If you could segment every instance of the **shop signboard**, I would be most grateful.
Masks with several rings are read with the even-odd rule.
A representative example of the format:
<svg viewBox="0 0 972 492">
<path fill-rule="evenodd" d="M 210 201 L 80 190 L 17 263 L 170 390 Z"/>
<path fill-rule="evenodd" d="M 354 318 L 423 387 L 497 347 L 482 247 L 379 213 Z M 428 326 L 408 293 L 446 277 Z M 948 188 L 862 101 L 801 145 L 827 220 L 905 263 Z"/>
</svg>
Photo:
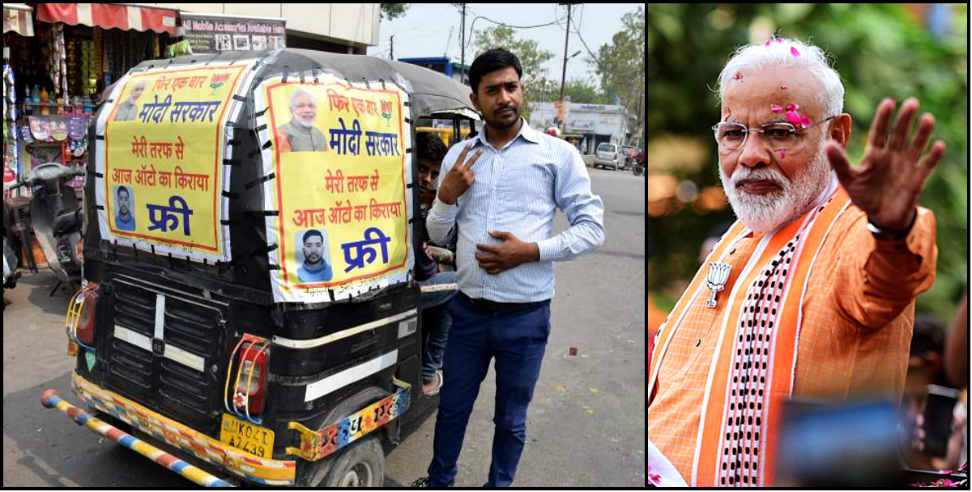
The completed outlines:
<svg viewBox="0 0 972 492">
<path fill-rule="evenodd" d="M 377 81 L 352 85 L 331 75 L 310 74 L 264 79 L 254 92 L 257 128 L 266 128 L 260 140 L 272 142 L 263 151 L 263 175 L 275 177 L 264 184 L 265 209 L 279 211 L 279 215 L 266 217 L 267 243 L 278 246 L 269 252 L 271 263 L 280 267 L 271 271 L 271 286 L 275 302 L 319 303 L 342 299 L 376 288 L 407 281 L 413 260 L 408 246 L 411 215 L 410 128 L 406 93 L 395 86 Z"/>
<path fill-rule="evenodd" d="M 186 39 L 190 44 L 194 53 L 218 53 L 226 51 L 257 51 L 285 48 L 285 19 L 238 17 L 198 14 L 182 12 L 181 17 Z"/>
<path fill-rule="evenodd" d="M 597 125 L 597 115 L 592 113 L 585 113 L 574 111 L 566 121 L 565 130 L 569 132 L 590 133 L 594 133 Z"/>
<path fill-rule="evenodd" d="M 109 99 L 114 103 L 99 115 L 97 133 L 105 137 L 96 144 L 96 195 L 102 239 L 160 254 L 168 254 L 197 261 L 230 261 L 228 203 L 223 192 L 229 192 L 229 167 L 224 165 L 228 143 L 232 138 L 232 128 L 227 128 L 227 121 L 234 121 L 242 108 L 241 98 L 252 77 L 253 60 L 185 68 L 161 68 L 132 73 L 121 79 Z"/>
</svg>

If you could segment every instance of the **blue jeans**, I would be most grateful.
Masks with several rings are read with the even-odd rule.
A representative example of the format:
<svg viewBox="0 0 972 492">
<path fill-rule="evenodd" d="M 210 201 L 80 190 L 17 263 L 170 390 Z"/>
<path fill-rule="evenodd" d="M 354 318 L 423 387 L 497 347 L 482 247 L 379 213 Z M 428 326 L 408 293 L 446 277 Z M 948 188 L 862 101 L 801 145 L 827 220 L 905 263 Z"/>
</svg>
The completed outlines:
<svg viewBox="0 0 972 492">
<path fill-rule="evenodd" d="M 452 299 L 458 291 L 458 286 L 453 289 L 440 290 L 421 293 L 420 306 L 423 311 L 423 329 L 428 331 L 429 335 L 425 344 L 425 357 L 422 362 L 421 375 L 424 384 L 433 381 L 435 373 L 443 367 L 443 354 L 446 344 L 451 323 L 451 318 L 446 308 L 446 303 Z M 418 282 L 421 287 L 451 284 L 456 284 L 456 271 L 448 271 L 438 273 L 427 280 Z"/>
<path fill-rule="evenodd" d="M 431 486 L 447 486 L 453 483 L 457 470 L 456 465 L 470 414 L 491 359 L 495 357 L 496 388 L 492 461 L 486 487 L 511 486 L 524 445 L 526 413 L 539 373 L 550 329 L 550 302 L 528 310 L 509 314 L 494 314 L 474 308 L 463 296 L 457 296 L 448 306 L 453 322 L 444 358 L 444 383 L 441 390 L 434 439 L 434 455 L 428 471 Z"/>
</svg>

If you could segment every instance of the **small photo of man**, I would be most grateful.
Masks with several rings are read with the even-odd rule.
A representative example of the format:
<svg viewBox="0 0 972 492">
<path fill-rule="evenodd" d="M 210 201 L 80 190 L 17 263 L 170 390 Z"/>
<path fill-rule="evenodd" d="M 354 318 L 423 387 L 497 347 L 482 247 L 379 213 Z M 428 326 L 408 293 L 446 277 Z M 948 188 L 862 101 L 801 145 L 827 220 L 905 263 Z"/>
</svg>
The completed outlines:
<svg viewBox="0 0 972 492">
<path fill-rule="evenodd" d="M 250 39 L 249 35 L 234 35 L 233 38 L 234 46 L 234 50 L 239 51 L 246 51 L 250 50 Z"/>
<path fill-rule="evenodd" d="M 115 207 L 116 213 L 115 218 L 116 228 L 120 230 L 131 231 L 135 231 L 135 220 L 133 214 L 133 204 L 134 200 L 130 188 L 126 186 L 120 185 L 115 187 Z"/>
<path fill-rule="evenodd" d="M 297 250 L 296 259 L 301 265 L 298 269 L 298 278 L 301 283 L 323 282 L 331 280 L 332 275 L 326 231 L 315 229 L 310 229 L 298 234 L 298 242 L 300 246 Z"/>
<path fill-rule="evenodd" d="M 118 109 L 115 114 L 114 121 L 132 121 L 136 119 L 138 111 L 137 101 L 144 92 L 147 83 L 143 80 L 138 80 L 134 85 L 129 93 L 129 97 L 124 101 L 120 103 Z"/>
<path fill-rule="evenodd" d="M 227 34 L 216 34 L 215 37 L 218 51 L 233 51 L 232 43 L 232 39 L 231 35 Z"/>
<path fill-rule="evenodd" d="M 261 51 L 267 49 L 267 36 L 252 36 L 251 48 L 255 51 Z"/>
<path fill-rule="evenodd" d="M 321 152 L 327 150 L 325 136 L 315 125 L 317 103 L 309 92 L 303 89 L 297 89 L 291 94 L 290 103 L 291 119 L 285 124 L 278 127 L 276 131 L 277 140 L 281 152 Z"/>
</svg>

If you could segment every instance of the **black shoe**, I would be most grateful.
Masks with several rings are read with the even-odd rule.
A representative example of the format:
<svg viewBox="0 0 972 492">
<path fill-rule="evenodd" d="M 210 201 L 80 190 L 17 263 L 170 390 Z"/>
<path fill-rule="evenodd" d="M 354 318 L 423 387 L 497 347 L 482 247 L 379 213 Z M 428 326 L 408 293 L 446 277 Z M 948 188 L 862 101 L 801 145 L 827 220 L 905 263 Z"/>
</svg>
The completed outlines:
<svg viewBox="0 0 972 492">
<path fill-rule="evenodd" d="M 411 485 L 411 487 L 416 488 L 426 488 L 430 487 L 430 481 L 428 477 L 423 477 L 414 481 Z"/>
</svg>

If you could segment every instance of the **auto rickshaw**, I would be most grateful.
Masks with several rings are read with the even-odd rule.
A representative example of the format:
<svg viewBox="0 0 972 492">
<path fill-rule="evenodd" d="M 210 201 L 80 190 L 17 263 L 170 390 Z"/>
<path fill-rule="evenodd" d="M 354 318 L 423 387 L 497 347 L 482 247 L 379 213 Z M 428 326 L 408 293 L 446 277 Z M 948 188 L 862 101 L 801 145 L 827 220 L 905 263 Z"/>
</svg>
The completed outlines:
<svg viewBox="0 0 972 492">
<path fill-rule="evenodd" d="M 274 51 L 200 55 L 142 62 L 118 81 L 88 129 L 93 144 L 85 188 L 83 288 L 71 299 L 66 320 L 69 353 L 76 357 L 71 389 L 94 413 L 89 414 L 48 390 L 41 396 L 44 406 L 60 409 L 75 421 L 203 485 L 262 484 L 277 486 L 382 485 L 385 454 L 436 409 L 438 399 L 421 396 L 420 368 L 424 344 L 418 286 L 413 278 L 412 228 L 418 205 L 412 143 L 416 126 L 448 118 L 470 127 L 479 117 L 468 101 L 469 88 L 423 67 L 365 56 L 282 48 Z"/>
</svg>

